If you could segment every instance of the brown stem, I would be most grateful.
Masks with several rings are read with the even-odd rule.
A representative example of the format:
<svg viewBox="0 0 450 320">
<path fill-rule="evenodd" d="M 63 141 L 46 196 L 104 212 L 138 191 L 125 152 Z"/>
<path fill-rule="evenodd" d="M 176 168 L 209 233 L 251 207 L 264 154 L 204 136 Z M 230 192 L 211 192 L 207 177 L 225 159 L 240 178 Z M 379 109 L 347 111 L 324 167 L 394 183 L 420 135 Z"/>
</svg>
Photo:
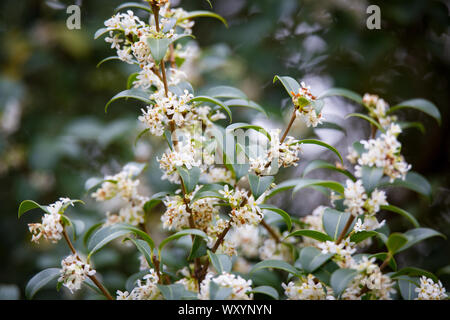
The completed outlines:
<svg viewBox="0 0 450 320">
<path fill-rule="evenodd" d="M 107 290 L 94 275 L 90 276 L 89 274 L 88 276 L 105 296 L 108 300 L 114 300 L 114 299 Z M 77 252 L 69 238 L 67 232 L 65 228 L 64 228 L 62 233 L 70 249 L 74 255 L 78 256 Z"/>
<path fill-rule="evenodd" d="M 376 135 L 377 129 L 377 127 L 375 125 L 371 124 L 371 139 L 374 139 Z"/>
<path fill-rule="evenodd" d="M 272 228 L 272 227 L 265 222 L 265 220 L 263 220 L 262 219 L 261 224 L 269 233 L 276 241 L 278 243 L 280 243 L 281 242 L 279 237 L 276 233 Z"/>
<path fill-rule="evenodd" d="M 284 143 L 283 142 L 285 139 L 290 129 L 291 128 L 296 117 L 296 111 L 294 108 L 294 110 L 289 123 L 288 126 L 285 131 L 281 139 L 280 138 L 280 143 Z"/>
<path fill-rule="evenodd" d="M 381 266 L 380 267 L 380 271 L 382 271 L 388 264 L 391 258 L 391 256 L 389 253 L 386 258 L 383 262 Z"/>
<path fill-rule="evenodd" d="M 351 215 L 338 238 L 336 242 L 336 244 L 338 244 L 343 240 L 349 229 L 355 217 L 352 215 Z"/>
</svg>

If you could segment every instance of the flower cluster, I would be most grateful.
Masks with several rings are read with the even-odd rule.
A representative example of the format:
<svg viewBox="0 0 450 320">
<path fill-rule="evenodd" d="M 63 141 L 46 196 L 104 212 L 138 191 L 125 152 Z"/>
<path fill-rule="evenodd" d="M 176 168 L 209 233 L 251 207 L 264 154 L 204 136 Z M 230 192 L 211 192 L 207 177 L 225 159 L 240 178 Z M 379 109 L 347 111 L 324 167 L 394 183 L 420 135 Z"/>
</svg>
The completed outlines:
<svg viewBox="0 0 450 320">
<path fill-rule="evenodd" d="M 292 98 L 293 103 L 296 109 L 296 116 L 302 119 L 308 127 L 315 127 L 322 122 L 323 118 L 321 112 L 316 111 L 315 104 L 316 98 L 311 92 L 310 86 L 305 86 L 307 85 L 303 82 L 300 83 L 301 87 L 299 89 L 298 93 L 291 92 Z"/>
<path fill-rule="evenodd" d="M 133 163 L 125 165 L 121 172 L 114 175 L 109 175 L 105 176 L 101 185 L 91 196 L 98 201 L 102 202 L 103 201 L 109 200 L 117 196 L 124 200 L 126 204 L 119 210 L 118 214 L 112 214 L 107 211 L 107 225 L 123 222 L 136 226 L 144 222 L 144 211 L 143 207 L 149 198 L 139 194 L 138 189 L 140 181 L 135 178 L 142 169 L 137 165 Z"/>
<path fill-rule="evenodd" d="M 420 279 L 420 287 L 414 289 L 416 293 L 417 291 L 418 295 L 417 301 L 418 300 L 443 300 L 447 298 L 446 290 L 445 289 L 442 285 L 441 280 L 436 283 L 431 279 L 424 276 L 423 275 Z"/>
<path fill-rule="evenodd" d="M 89 264 L 84 262 L 75 254 L 74 254 L 67 257 L 61 262 L 62 268 L 60 272 L 60 276 L 57 282 L 61 282 L 65 286 L 73 293 L 74 290 L 79 290 L 81 287 L 81 285 L 88 276 L 93 276 L 96 272 Z"/>
<path fill-rule="evenodd" d="M 200 292 L 197 297 L 201 300 L 210 300 L 210 283 L 211 281 L 215 282 L 218 286 L 226 288 L 231 288 L 231 292 L 227 299 L 232 300 L 249 300 L 253 299 L 253 294 L 248 292 L 252 290 L 251 286 L 253 281 L 249 280 L 246 280 L 239 276 L 225 272 L 220 275 L 215 277 L 212 273 L 208 273 L 205 278 L 202 282 L 200 286 Z"/>
<path fill-rule="evenodd" d="M 287 284 L 282 283 L 282 286 L 285 291 L 285 294 L 289 300 L 333 300 L 335 299 L 332 293 L 332 289 L 326 286 L 326 291 L 321 282 L 317 279 L 310 273 L 307 277 L 303 277 L 300 281 L 292 281 Z"/>
<path fill-rule="evenodd" d="M 157 274 L 154 269 L 150 269 L 148 274 L 143 277 L 143 280 L 139 279 L 137 280 L 136 285 L 131 292 L 125 291 L 123 292 L 119 290 L 117 292 L 117 300 L 158 300 L 162 298 L 161 294 L 157 286 L 159 278 Z"/>
<path fill-rule="evenodd" d="M 393 122 L 397 120 L 397 116 L 388 116 L 387 112 L 389 108 L 389 104 L 385 100 L 381 98 L 377 95 L 374 95 L 366 93 L 363 97 L 363 103 L 369 110 L 369 115 L 374 118 L 379 122 L 382 127 L 386 128 Z"/>
<path fill-rule="evenodd" d="M 48 213 L 44 214 L 41 223 L 34 223 L 28 224 L 29 230 L 32 234 L 32 238 L 31 241 L 38 243 L 42 237 L 45 239 L 54 243 L 58 242 L 62 237 L 63 227 L 61 215 L 69 204 L 73 206 L 73 201 L 68 198 L 61 198 L 54 203 L 47 206 L 46 209 Z"/>
<path fill-rule="evenodd" d="M 355 172 L 356 176 L 361 177 L 362 166 L 365 166 L 382 168 L 385 175 L 389 176 L 391 182 L 398 178 L 405 179 L 407 173 L 411 168 L 411 166 L 405 162 L 404 157 L 400 154 L 401 144 L 397 139 L 398 134 L 401 133 L 401 129 L 399 125 L 392 123 L 389 128 L 376 139 L 362 140 L 361 143 L 365 149 L 361 155 L 357 157 L 352 153 L 348 158 L 353 164 L 356 158 L 358 165 L 355 168 Z"/>
<path fill-rule="evenodd" d="M 370 198 L 367 194 L 360 179 L 355 182 L 349 179 L 346 182 L 346 186 L 344 190 L 344 200 L 343 204 L 347 207 L 348 212 L 349 212 L 355 217 L 364 214 L 368 216 L 373 216 L 380 210 L 380 206 L 388 204 L 386 200 L 386 196 L 385 192 L 376 189 L 371 193 Z"/>
<path fill-rule="evenodd" d="M 299 160 L 298 154 L 301 150 L 301 148 L 298 140 L 295 140 L 293 137 L 287 136 L 285 140 L 281 143 L 279 135 L 281 130 L 280 129 L 270 130 L 269 134 L 271 135 L 270 146 L 265 154 L 258 157 L 249 159 L 250 167 L 249 171 L 252 171 L 259 175 L 266 171 L 270 171 L 272 165 L 276 160 L 275 164 L 277 167 L 284 167 L 297 166 L 297 163 Z"/>
</svg>

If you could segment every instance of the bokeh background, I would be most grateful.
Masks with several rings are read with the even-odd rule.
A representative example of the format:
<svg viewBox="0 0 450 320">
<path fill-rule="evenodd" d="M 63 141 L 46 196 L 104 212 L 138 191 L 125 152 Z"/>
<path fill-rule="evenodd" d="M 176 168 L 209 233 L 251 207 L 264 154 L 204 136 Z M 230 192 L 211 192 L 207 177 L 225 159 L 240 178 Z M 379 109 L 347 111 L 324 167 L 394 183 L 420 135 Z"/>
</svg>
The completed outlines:
<svg viewBox="0 0 450 320">
<path fill-rule="evenodd" d="M 124 1 L 114 0 L 78 1 L 2 0 L 0 6 L 0 203 L 0 298 L 24 298 L 24 286 L 34 274 L 47 267 L 58 267 L 67 250 L 64 244 L 36 246 L 30 242 L 27 224 L 40 218 L 36 211 L 17 220 L 17 210 L 21 200 L 32 199 L 42 204 L 52 203 L 61 196 L 85 199 L 88 205 L 70 209 L 69 216 L 83 219 L 87 228 L 104 217 L 105 208 L 96 206 L 85 193 L 84 184 L 89 177 L 118 172 L 123 164 L 130 161 L 149 162 L 149 168 L 144 175 L 144 185 L 150 195 L 171 186 L 162 181 L 154 159 L 162 152 L 162 146 L 147 136 L 134 147 L 134 140 L 139 132 L 136 119 L 141 106 L 133 102 L 120 101 L 112 104 L 106 115 L 103 106 L 115 94 L 125 88 L 130 65 L 110 61 L 96 69 L 96 64 L 102 59 L 113 54 L 104 40 L 94 40 L 93 35 L 113 13 L 114 8 Z M 450 237 L 450 195 L 449 68 L 450 62 L 449 1 L 415 0 L 365 1 L 357 0 L 213 0 L 214 11 L 228 19 L 229 29 L 216 20 L 198 19 L 193 30 L 202 53 L 190 69 L 191 81 L 198 90 L 214 85 L 227 84 L 239 87 L 270 113 L 270 120 L 261 118 L 251 111 L 240 110 L 235 116 L 236 120 L 251 121 L 270 127 L 281 127 L 289 117 L 287 95 L 280 85 L 271 83 L 274 75 L 287 75 L 306 82 L 316 94 L 329 87 L 344 87 L 363 94 L 367 92 L 379 94 L 392 105 L 411 98 L 421 97 L 435 102 L 442 115 L 442 126 L 426 115 L 411 111 L 402 112 L 400 118 L 423 122 L 426 133 L 411 128 L 401 136 L 402 152 L 415 171 L 427 177 L 432 185 L 433 197 L 431 202 L 412 192 L 399 189 L 389 193 L 389 201 L 410 211 L 423 226 L 435 228 Z M 427 240 L 400 254 L 397 259 L 399 265 L 420 267 L 437 273 L 448 289 L 450 282 L 445 267 L 450 264 L 450 246 L 448 241 L 436 238 Z M 346 136 L 335 131 L 317 130 L 319 137 L 332 144 L 344 155 L 350 142 L 368 137 L 369 127 L 361 120 L 343 120 L 344 114 L 361 108 L 339 98 L 330 98 L 324 110 L 326 118 L 340 123 L 347 128 Z M 121 252 L 107 247 L 95 259 L 95 265 L 109 289 L 122 289 L 128 276 L 139 269 L 135 250 Z M 297 216 L 309 214 L 318 204 L 327 204 L 326 199 L 316 190 L 306 190 L 293 197 L 287 193 L 274 199 L 282 208 Z M 67 30 L 65 6 L 76 3 L 81 5 L 81 30 Z M 368 30 L 366 9 L 371 3 L 381 7 L 381 30 Z M 91 297 L 88 291 L 72 296 L 63 288 L 59 293 L 50 288 L 39 293 L 36 298 L 49 299 Z M 187 10 L 211 10 L 205 0 L 171 1 Z M 391 215 L 385 215 L 392 231 L 403 231 L 411 227 L 404 219 Z M 305 160 L 319 158 L 333 160 L 332 155 L 313 147 L 304 151 Z M 305 138 L 313 133 L 299 123 L 293 128 L 292 135 Z M 279 179 L 300 175 L 304 162 L 297 169 L 280 173 Z M 324 177 L 330 173 L 317 172 L 315 177 Z M 76 245 L 84 248 L 80 239 Z M 155 213 L 154 225 L 159 218 Z"/>
</svg>

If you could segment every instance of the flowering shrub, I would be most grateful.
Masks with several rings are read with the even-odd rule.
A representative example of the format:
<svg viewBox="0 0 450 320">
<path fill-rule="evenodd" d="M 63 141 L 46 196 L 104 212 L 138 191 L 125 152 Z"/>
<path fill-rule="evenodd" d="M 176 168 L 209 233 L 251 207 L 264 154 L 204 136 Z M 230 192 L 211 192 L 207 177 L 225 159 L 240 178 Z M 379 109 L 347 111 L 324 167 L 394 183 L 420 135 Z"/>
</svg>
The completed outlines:
<svg viewBox="0 0 450 320">
<path fill-rule="evenodd" d="M 424 177 L 414 172 L 401 153 L 401 144 L 398 139 L 403 130 L 418 123 L 400 122 L 394 112 L 405 107 L 424 112 L 440 121 L 439 111 L 432 103 L 423 99 L 408 100 L 393 107 L 376 95 L 367 94 L 363 96 L 345 89 L 332 88 L 316 96 L 306 84 L 287 76 L 275 76 L 274 81 L 283 85 L 292 102 L 292 117 L 285 129 L 268 130 L 254 124 L 232 123 L 223 127 L 221 123 L 232 120 L 231 107 L 248 107 L 265 114 L 265 110 L 236 88 L 225 86 L 211 88 L 203 95 L 196 95 L 182 66 L 190 63 L 193 19 L 206 16 L 226 21 L 217 14 L 206 11 L 187 12 L 180 8 L 171 8 L 168 0 L 149 0 L 148 4 L 126 3 L 120 6 L 116 15 L 105 21 L 105 27 L 97 31 L 96 38 L 103 35 L 117 55 L 104 60 L 118 60 L 139 66 L 140 71 L 130 75 L 127 89 L 115 95 L 106 106 L 118 99 L 131 98 L 146 103 L 137 119 L 145 126 L 138 139 L 149 133 L 167 142 L 167 149 L 158 159 L 163 178 L 179 188 L 174 192 L 162 192 L 152 195 L 141 194 L 139 176 L 146 167 L 145 163 L 129 163 L 117 174 L 88 180 L 87 185 L 90 196 L 100 203 L 117 199 L 123 204 L 118 213 L 107 212 L 105 220 L 92 226 L 83 234 L 88 253 L 85 257 L 71 244 L 68 229 L 76 236 L 79 223 L 65 215 L 68 208 L 82 201 L 63 198 L 47 207 L 27 199 L 19 206 L 19 216 L 37 207 L 45 212 L 41 222 L 28 225 L 34 242 L 45 240 L 55 243 L 64 238 L 72 253 L 61 262 L 62 268 L 48 268 L 31 279 L 26 290 L 29 298 L 53 279 L 73 292 L 85 284 L 109 299 L 253 299 L 264 295 L 276 299 L 308 300 L 361 299 L 447 299 L 446 291 L 434 274 L 415 267 L 397 268 L 394 255 L 428 238 L 443 235 L 429 228 L 422 228 L 412 214 L 387 202 L 386 187 L 404 187 L 430 198 L 431 187 Z M 310 128 L 327 127 L 343 129 L 323 118 L 322 111 L 328 96 L 343 96 L 363 106 L 367 113 L 351 113 L 347 117 L 358 117 L 370 124 L 371 134 L 368 140 L 356 141 L 348 151 L 347 159 L 353 167 L 346 169 L 342 155 L 334 147 L 316 139 L 299 139 L 287 135 L 297 118 Z M 139 273 L 131 276 L 125 289 L 112 295 L 97 277 L 91 257 L 111 242 L 121 245 L 134 245 L 141 255 Z M 318 206 L 309 216 L 297 218 L 269 203 L 273 195 L 291 189 L 294 194 L 304 188 L 314 188 L 329 196 L 330 206 Z M 298 165 L 303 144 L 314 144 L 332 151 L 339 161 L 334 164 L 315 159 L 306 166 L 302 177 L 274 183 L 279 169 Z M 146 228 L 148 213 L 160 203 L 165 209 L 161 216 L 162 227 L 171 234 L 157 245 Z M 402 215 L 414 228 L 404 233 L 390 233 L 388 226 L 378 217 L 381 210 Z M 305 178 L 306 174 L 317 169 L 333 170 L 345 176 L 346 182 Z M 170 262 L 171 251 L 181 247 L 185 250 L 181 269 Z M 131 11 L 134 6 L 149 13 L 148 24 Z"/>
</svg>

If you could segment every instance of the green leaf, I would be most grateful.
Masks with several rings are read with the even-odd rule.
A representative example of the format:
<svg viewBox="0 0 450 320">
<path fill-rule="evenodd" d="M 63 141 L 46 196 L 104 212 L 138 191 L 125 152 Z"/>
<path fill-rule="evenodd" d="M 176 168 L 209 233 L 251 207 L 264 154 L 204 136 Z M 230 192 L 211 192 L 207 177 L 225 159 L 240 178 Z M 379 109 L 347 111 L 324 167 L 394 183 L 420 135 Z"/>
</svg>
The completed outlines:
<svg viewBox="0 0 450 320">
<path fill-rule="evenodd" d="M 344 193 L 344 188 L 340 183 L 333 181 L 322 180 L 316 179 L 309 179 L 303 178 L 301 179 L 297 179 L 297 183 L 294 188 L 293 193 L 294 194 L 300 190 L 300 189 L 315 186 L 320 186 L 328 188 L 342 194 Z"/>
<path fill-rule="evenodd" d="M 126 2 L 116 7 L 115 12 L 117 12 L 126 8 L 135 8 L 147 11 L 150 13 L 152 13 L 152 11 L 150 7 L 149 6 L 142 3 L 132 2 Z"/>
<path fill-rule="evenodd" d="M 406 129 L 411 128 L 415 128 L 419 130 L 422 134 L 425 134 L 425 128 L 422 123 L 418 122 L 397 122 L 397 123 L 403 131 Z"/>
<path fill-rule="evenodd" d="M 292 77 L 286 76 L 280 76 L 276 75 L 273 80 L 273 82 L 274 84 L 277 80 L 280 81 L 285 88 L 289 95 L 292 97 L 296 94 L 298 94 L 300 88 L 300 84 L 294 79 Z"/>
<path fill-rule="evenodd" d="M 133 274 L 129 277 L 128 278 L 125 284 L 125 287 L 127 291 L 131 292 L 136 285 L 136 283 L 138 279 L 142 279 L 145 275 L 150 274 L 149 269 L 145 269 Z"/>
<path fill-rule="evenodd" d="M 32 299 L 36 293 L 46 285 L 60 276 L 60 269 L 58 268 L 49 268 L 44 270 L 43 270 L 31 278 L 27 284 L 25 290 L 25 295 L 27 299 Z"/>
<path fill-rule="evenodd" d="M 207 94 L 209 96 L 216 98 L 240 99 L 244 99 L 244 100 L 248 99 L 245 93 L 238 89 L 233 87 L 227 86 L 219 86 L 208 89 Z"/>
<path fill-rule="evenodd" d="M 119 99 L 125 99 L 132 98 L 146 103 L 147 104 L 154 104 L 154 101 L 149 98 L 152 92 L 151 91 L 134 88 L 133 89 L 125 90 L 117 94 L 112 98 L 108 102 L 105 107 L 105 113 L 106 113 L 110 104 L 115 101 Z"/>
<path fill-rule="evenodd" d="M 343 159 L 339 152 L 338 153 L 337 149 L 326 143 L 322 141 L 314 139 L 302 139 L 304 140 L 300 140 L 292 144 L 313 144 L 321 146 L 326 148 L 335 153 L 339 158 L 341 162 L 342 163 L 343 163 Z"/>
<path fill-rule="evenodd" d="M 446 239 L 445 235 L 435 230 L 428 228 L 416 228 L 408 231 L 404 233 L 404 236 L 406 236 L 408 241 L 407 242 L 398 252 L 403 251 L 418 243 L 419 242 L 432 237 L 438 236 L 443 238 Z"/>
<path fill-rule="evenodd" d="M 210 300 L 226 300 L 232 292 L 232 288 L 230 287 L 224 287 L 220 286 L 215 282 L 212 279 L 210 282 L 210 291 L 209 289 Z"/>
<path fill-rule="evenodd" d="M 339 268 L 337 264 L 334 261 L 330 260 L 327 262 L 321 267 L 316 271 L 312 274 L 316 277 L 321 281 L 328 285 L 330 285 L 330 281 L 332 273 L 335 271 Z"/>
<path fill-rule="evenodd" d="M 316 240 L 323 242 L 328 240 L 329 241 L 334 240 L 329 236 L 321 232 L 313 230 L 301 229 L 303 230 L 297 230 L 293 232 L 286 236 L 286 238 L 293 236 L 303 236 L 315 239 Z"/>
<path fill-rule="evenodd" d="M 230 132 L 234 131 L 238 129 L 252 129 L 258 132 L 264 134 L 270 141 L 271 139 L 271 137 L 269 133 L 263 128 L 261 126 L 248 124 L 249 123 L 235 123 L 230 125 L 225 129 L 227 133 Z"/>
<path fill-rule="evenodd" d="M 190 170 L 180 167 L 176 167 L 178 173 L 183 181 L 186 193 L 188 194 L 192 192 L 194 190 L 198 183 L 200 176 L 201 172 L 200 168 L 196 167 L 192 167 Z"/>
<path fill-rule="evenodd" d="M 316 169 L 327 169 L 335 171 L 345 175 L 349 178 L 354 181 L 356 181 L 356 179 L 348 170 L 342 169 L 341 169 L 330 163 L 326 161 L 322 160 L 313 160 L 304 168 L 303 175 L 304 176 Z"/>
<path fill-rule="evenodd" d="M 117 60 L 122 60 L 117 56 L 109 56 L 111 57 L 107 57 L 103 59 L 99 62 L 98 63 L 96 66 L 96 68 L 98 68 L 104 63 L 108 61 Z"/>
<path fill-rule="evenodd" d="M 198 236 L 206 240 L 208 239 L 207 235 L 202 231 L 197 229 L 184 229 L 166 238 L 160 243 L 159 247 L 159 251 L 168 243 L 172 241 L 188 235 L 193 235 Z"/>
<path fill-rule="evenodd" d="M 279 295 L 277 291 L 277 290 L 272 287 L 268 286 L 259 286 L 254 288 L 248 293 L 259 294 L 263 294 L 273 298 L 274 300 L 278 300 L 279 299 Z"/>
<path fill-rule="evenodd" d="M 88 241 L 88 249 L 89 253 L 88 255 L 88 259 L 96 252 L 102 248 L 107 244 L 112 241 L 122 236 L 132 233 L 139 236 L 146 241 L 152 250 L 155 246 L 153 241 L 145 232 L 130 225 L 120 223 L 109 226 L 104 227 L 96 231 Z"/>
<path fill-rule="evenodd" d="M 50 214 L 50 212 L 48 211 L 46 206 L 43 206 L 39 204 L 34 201 L 30 200 L 26 200 L 22 201 L 19 207 L 18 215 L 18 219 L 19 218 L 25 213 L 33 209 L 38 208 L 39 208 L 45 212 L 45 213 Z"/>
<path fill-rule="evenodd" d="M 423 112 L 427 114 L 436 119 L 439 124 L 441 124 L 441 115 L 438 108 L 431 102 L 427 100 L 423 99 L 412 99 L 399 103 L 399 104 L 388 109 L 386 113 L 389 114 L 403 108 L 412 108 Z"/>
<path fill-rule="evenodd" d="M 266 197 L 266 200 L 278 193 L 286 190 L 294 188 L 297 184 L 298 183 L 298 179 L 289 179 L 279 184 L 274 188 L 270 190 Z"/>
<path fill-rule="evenodd" d="M 157 284 L 158 289 L 159 289 L 166 300 L 197 300 L 197 294 L 194 292 L 186 290 L 186 288 L 181 284 L 175 284 L 165 285 Z"/>
<path fill-rule="evenodd" d="M 281 216 L 286 224 L 288 232 L 289 231 L 290 231 L 292 227 L 292 222 L 291 218 L 289 214 L 283 210 L 272 205 L 264 204 L 262 204 L 258 206 L 262 209 L 271 211 L 276 213 Z"/>
<path fill-rule="evenodd" d="M 135 140 L 134 145 L 136 148 L 137 143 L 140 139 L 143 136 L 151 130 L 148 128 L 145 129 L 139 133 Z"/>
<path fill-rule="evenodd" d="M 249 182 L 252 193 L 256 201 L 270 186 L 275 178 L 272 176 L 258 176 L 253 174 L 249 174 L 248 177 Z"/>
<path fill-rule="evenodd" d="M 391 255 L 393 255 L 399 251 L 408 241 L 408 238 L 404 235 L 400 233 L 392 233 L 388 238 L 386 245 Z"/>
<path fill-rule="evenodd" d="M 414 227 L 419 228 L 420 226 L 419 222 L 416 219 L 412 214 L 398 207 L 391 205 L 383 205 L 379 207 L 383 210 L 385 210 L 400 214 L 401 215 L 408 219 L 414 226 Z"/>
<path fill-rule="evenodd" d="M 329 122 L 325 121 L 319 124 L 314 128 L 315 130 L 320 129 L 331 129 L 343 132 L 344 134 L 348 134 L 347 133 L 346 129 L 339 125 L 333 122 Z"/>
<path fill-rule="evenodd" d="M 161 202 L 169 193 L 167 192 L 159 192 L 155 194 L 144 204 L 143 208 L 145 212 L 147 212 L 149 211 Z"/>
<path fill-rule="evenodd" d="M 211 262 L 219 275 L 223 273 L 223 272 L 227 272 L 227 273 L 231 272 L 232 267 L 232 263 L 231 260 L 228 255 L 224 254 L 216 254 L 208 250 L 207 253 L 211 261 Z"/>
<path fill-rule="evenodd" d="M 153 261 L 152 250 L 146 241 L 138 239 L 126 238 L 125 241 L 129 241 L 133 242 L 133 243 L 141 254 L 143 255 L 147 262 L 149 266 L 153 266 Z"/>
<path fill-rule="evenodd" d="M 347 212 L 341 212 L 330 208 L 326 208 L 323 215 L 322 220 L 324 229 L 329 236 L 334 240 L 338 240 L 337 239 L 343 230 L 347 222 L 351 216 L 351 214 Z M 349 233 L 352 229 L 352 225 L 348 231 Z"/>
<path fill-rule="evenodd" d="M 432 273 L 422 269 L 413 267 L 407 267 L 401 269 L 390 276 L 392 278 L 396 278 L 400 276 L 406 275 L 411 277 L 420 276 L 424 276 L 428 278 L 430 278 L 436 283 L 440 280 Z"/>
<path fill-rule="evenodd" d="M 93 232 L 103 225 L 103 222 L 99 222 L 91 226 L 86 232 L 83 238 L 83 242 L 84 246 L 87 246 L 88 241 Z"/>
<path fill-rule="evenodd" d="M 350 240 L 351 242 L 358 243 L 363 241 L 371 237 L 376 236 L 379 234 L 378 232 L 374 231 L 361 231 L 351 235 Z"/>
<path fill-rule="evenodd" d="M 417 284 L 419 280 L 420 279 L 411 277 L 405 276 L 404 276 L 399 279 L 398 278 L 398 283 L 401 295 L 404 300 L 414 300 L 418 297 L 418 293 L 414 290 L 419 287 Z"/>
<path fill-rule="evenodd" d="M 193 19 L 199 17 L 209 17 L 214 18 L 220 20 L 227 28 L 228 26 L 227 21 L 221 16 L 213 12 L 207 11 L 199 10 L 197 11 L 192 11 L 187 13 L 189 14 L 183 16 L 180 20 L 181 21 L 189 19 Z"/>
<path fill-rule="evenodd" d="M 98 39 L 100 37 L 105 34 L 109 32 L 108 28 L 104 27 L 99 29 L 95 32 L 94 36 L 94 40 Z"/>
<path fill-rule="evenodd" d="M 397 186 L 406 188 L 416 192 L 423 195 L 429 199 L 431 199 L 432 194 L 431 193 L 431 187 L 427 180 L 421 175 L 415 172 L 410 171 L 406 175 L 405 180 L 400 179 L 396 179 L 392 182 L 390 182 L 388 177 L 384 177 L 380 182 L 378 186 L 380 187 L 389 186 Z"/>
<path fill-rule="evenodd" d="M 357 274 L 357 271 L 352 269 L 339 269 L 335 271 L 334 271 L 330 279 L 331 286 L 334 292 L 334 293 L 337 297 L 341 295 L 341 294 L 347 287 L 353 279 Z"/>
<path fill-rule="evenodd" d="M 187 90 L 189 93 L 194 94 L 194 90 L 192 86 L 189 82 L 185 81 L 182 81 L 177 84 L 178 85 L 169 86 L 169 90 L 175 94 L 175 95 L 179 96 L 183 95 L 185 90 Z"/>
<path fill-rule="evenodd" d="M 247 99 L 232 99 L 230 100 L 224 101 L 224 104 L 229 107 L 241 107 L 253 109 L 258 111 L 262 113 L 267 117 L 268 117 L 267 113 L 264 109 L 263 107 L 256 103 Z"/>
<path fill-rule="evenodd" d="M 363 166 L 362 167 L 362 183 L 366 192 L 369 194 L 373 191 L 378 184 L 383 175 L 383 168 L 374 167 L 370 167 L 365 165 Z"/>
<path fill-rule="evenodd" d="M 344 118 L 347 119 L 351 117 L 358 117 L 363 119 L 367 121 L 371 124 L 375 126 L 376 128 L 382 132 L 385 132 L 384 128 L 374 119 L 371 117 L 364 114 L 358 113 L 350 113 Z"/>
<path fill-rule="evenodd" d="M 232 115 L 231 111 L 228 106 L 227 106 L 221 101 L 212 97 L 206 96 L 197 96 L 190 100 L 188 103 L 197 102 L 205 102 L 212 103 L 222 108 L 227 114 L 229 118 L 230 124 L 232 121 Z"/>
<path fill-rule="evenodd" d="M 362 96 L 357 93 L 347 89 L 339 88 L 330 88 L 323 92 L 318 98 L 319 99 L 332 96 L 342 96 L 349 99 L 354 101 L 360 104 L 363 104 L 363 100 Z"/>
<path fill-rule="evenodd" d="M 206 254 L 207 248 L 205 241 L 201 238 L 196 236 L 194 236 L 194 241 L 193 239 L 191 250 L 187 259 L 189 261 L 191 261 L 196 258 L 204 256 Z"/>
<path fill-rule="evenodd" d="M 280 260 L 264 260 L 254 265 L 250 272 L 251 273 L 252 273 L 260 269 L 270 268 L 283 270 L 288 272 L 294 275 L 299 276 L 300 274 L 299 269 L 298 271 L 295 267 L 288 263 L 284 261 Z"/>
<path fill-rule="evenodd" d="M 302 267 L 306 272 L 311 273 L 315 271 L 331 258 L 335 254 L 329 253 L 325 254 L 321 253 L 321 251 L 316 248 L 312 247 L 306 247 L 301 249 L 299 259 L 300 263 Z"/>
</svg>

